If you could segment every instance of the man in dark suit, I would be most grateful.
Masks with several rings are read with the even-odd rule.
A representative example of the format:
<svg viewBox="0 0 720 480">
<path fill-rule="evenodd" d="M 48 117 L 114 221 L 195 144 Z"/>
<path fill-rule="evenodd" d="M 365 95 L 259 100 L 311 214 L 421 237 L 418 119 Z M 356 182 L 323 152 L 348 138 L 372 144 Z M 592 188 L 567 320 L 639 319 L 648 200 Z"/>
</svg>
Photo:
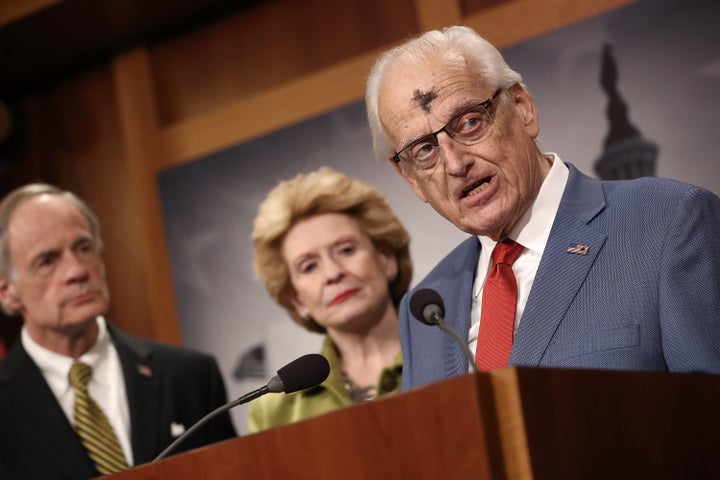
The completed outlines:
<svg viewBox="0 0 720 480">
<path fill-rule="evenodd" d="M 469 371 L 467 358 L 452 338 L 436 328 L 418 322 L 408 310 L 409 300 L 419 288 L 434 288 L 445 301 L 445 322 L 464 336 L 485 371 L 508 365 L 720 373 L 720 198 L 705 189 L 662 179 L 603 182 L 585 176 L 554 153 L 541 151 L 537 143 L 539 122 L 535 104 L 520 75 L 509 67 L 498 50 L 468 27 L 454 27 L 427 33 L 381 55 L 368 78 L 366 103 L 376 156 L 390 160 L 418 197 L 471 237 L 453 251 L 404 298 L 400 311 L 404 388 L 415 387 Z M 518 246 L 517 256 L 507 261 L 493 262 L 491 252 Z M 500 269 L 512 269 L 506 290 L 497 288 Z"/>
<path fill-rule="evenodd" d="M 76 393 L 67 376 L 72 366 L 81 361 L 93 368 L 87 391 L 108 420 L 119 462 L 125 467 L 151 461 L 189 427 L 205 415 L 227 402 L 225 387 L 215 360 L 209 355 L 128 336 L 120 332 L 103 317 L 109 307 L 109 293 L 101 254 L 102 246 L 98 221 L 85 203 L 72 193 L 44 184 L 31 184 L 11 192 L 0 204 L 0 303 L 10 313 L 18 313 L 24 318 L 21 334 L 0 365 L 0 479 L 84 479 L 110 472 L 89 456 L 80 434 L 73 426 L 77 418 Z M 173 453 L 237 436 L 230 418 L 226 412 L 186 438 Z"/>
</svg>

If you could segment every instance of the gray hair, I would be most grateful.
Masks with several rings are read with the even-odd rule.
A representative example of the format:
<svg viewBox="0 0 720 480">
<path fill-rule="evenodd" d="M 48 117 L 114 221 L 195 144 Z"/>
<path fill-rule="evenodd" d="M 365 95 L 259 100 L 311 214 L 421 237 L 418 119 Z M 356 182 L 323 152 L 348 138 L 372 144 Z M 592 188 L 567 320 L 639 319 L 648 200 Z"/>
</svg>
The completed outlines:
<svg viewBox="0 0 720 480">
<path fill-rule="evenodd" d="M 367 82 L 365 99 L 369 124 L 372 136 L 375 155 L 378 159 L 387 159 L 395 153 L 388 134 L 383 129 L 379 115 L 378 97 L 380 88 L 386 75 L 396 66 L 417 64 L 426 59 L 440 55 L 449 61 L 458 58 L 465 60 L 467 64 L 474 66 L 483 80 L 502 89 L 506 89 L 517 83 L 522 85 L 522 78 L 519 73 L 510 68 L 497 48 L 483 38 L 473 29 L 463 26 L 453 26 L 438 30 L 429 31 L 402 44 L 384 53 L 377 59 L 370 72 Z"/>
<path fill-rule="evenodd" d="M 10 281 L 14 279 L 14 271 L 10 256 L 10 249 L 8 239 L 8 224 L 13 213 L 19 205 L 32 198 L 42 195 L 58 195 L 70 201 L 80 212 L 86 220 L 90 229 L 94 244 L 98 251 L 102 251 L 103 245 L 100 232 L 100 225 L 96 216 L 85 202 L 73 193 L 45 183 L 32 183 L 15 189 L 5 196 L 0 203 L 0 278 L 4 278 Z"/>
</svg>

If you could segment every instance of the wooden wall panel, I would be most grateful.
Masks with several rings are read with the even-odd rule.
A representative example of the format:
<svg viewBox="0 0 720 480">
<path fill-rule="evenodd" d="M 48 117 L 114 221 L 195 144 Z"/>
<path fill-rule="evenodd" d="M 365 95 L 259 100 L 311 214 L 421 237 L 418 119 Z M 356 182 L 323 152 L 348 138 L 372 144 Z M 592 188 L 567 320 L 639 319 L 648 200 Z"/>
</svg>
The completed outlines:
<svg viewBox="0 0 720 480">
<path fill-rule="evenodd" d="M 154 337 L 153 322 L 149 321 L 149 305 L 151 301 L 144 278 L 145 269 L 142 254 L 148 250 L 139 230 L 138 219 L 142 218 L 143 209 L 133 208 L 131 187 L 134 174 L 127 168 L 126 149 L 115 99 L 116 93 L 111 70 L 105 66 L 67 80 L 41 97 L 44 108 L 42 113 L 46 123 L 46 129 L 34 136 L 33 145 L 42 145 L 46 160 L 52 164 L 52 169 L 43 176 L 43 180 L 50 181 L 75 192 L 87 201 L 99 217 L 106 249 L 104 255 L 111 292 L 111 306 L 109 317 L 128 331 L 147 337 Z"/>
<path fill-rule="evenodd" d="M 0 25 L 4 25 L 23 17 L 51 6 L 63 0 L 24 0 L 20 1 L 16 0 L 6 0 L 0 3 Z"/>
<path fill-rule="evenodd" d="M 408 34 L 417 32 L 418 26 L 412 0 L 342 0 L 284 0 L 263 3 L 183 36 L 150 47 L 150 51 L 161 125 L 171 125 L 223 106 L 226 102 L 261 94 L 269 89 L 281 87 L 287 83 L 402 39 Z"/>
<path fill-rule="evenodd" d="M 420 32 L 440 28 L 444 26 L 462 24 L 463 18 L 460 6 L 456 1 L 441 2 L 434 0 L 415 0 L 416 7 L 418 14 L 420 25 Z"/>
<path fill-rule="evenodd" d="M 160 141 L 158 117 L 148 54 L 145 49 L 138 49 L 116 57 L 113 68 L 120 126 L 125 146 L 125 164 L 131 178 L 127 185 L 127 199 L 124 207 L 139 214 L 133 218 L 134 236 L 141 248 L 136 251 L 140 273 L 140 283 L 144 288 L 147 316 L 152 321 L 147 327 L 152 337 L 179 343 L 181 339 L 173 287 L 155 175 L 157 166 L 164 154 Z"/>
<path fill-rule="evenodd" d="M 289 81 L 280 86 L 246 98 L 237 98 L 216 109 L 164 128 L 161 134 L 166 154 L 162 168 L 178 165 L 205 155 L 332 110 L 362 98 L 364 94 L 365 77 L 379 51 L 375 51 L 300 78 Z"/>
<path fill-rule="evenodd" d="M 631 3 L 638 0 L 510 0 L 495 3 L 468 14 L 464 19 L 464 23 L 474 28 L 487 39 L 500 48 L 506 47 L 535 37 Z"/>
</svg>

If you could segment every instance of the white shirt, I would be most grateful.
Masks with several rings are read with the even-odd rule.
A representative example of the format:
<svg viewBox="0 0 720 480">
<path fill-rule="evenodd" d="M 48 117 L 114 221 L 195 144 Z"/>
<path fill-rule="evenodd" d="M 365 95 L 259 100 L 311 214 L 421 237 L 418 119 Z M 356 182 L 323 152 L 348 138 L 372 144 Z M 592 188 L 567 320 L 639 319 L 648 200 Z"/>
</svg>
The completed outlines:
<svg viewBox="0 0 720 480">
<path fill-rule="evenodd" d="M 511 268 L 516 276 L 518 287 L 518 298 L 515 321 L 515 332 L 518 327 L 543 253 L 567 182 L 569 170 L 556 153 L 547 153 L 546 156 L 552 156 L 552 166 L 539 191 L 537 197 L 529 210 L 520 218 L 507 237 L 525 247 Z M 476 352 L 484 284 L 491 265 L 491 254 L 497 242 L 487 237 L 477 236 L 482 246 L 473 287 L 473 296 L 471 312 L 471 324 L 468 334 L 468 344 L 472 353 Z"/>
<path fill-rule="evenodd" d="M 97 320 L 99 330 L 96 342 L 86 353 L 76 359 L 47 350 L 32 340 L 24 327 L 21 332 L 21 341 L 24 348 L 39 368 L 47 383 L 67 417 L 70 423 L 74 425 L 74 388 L 69 384 L 68 374 L 73 363 L 79 361 L 90 365 L 93 370 L 88 389 L 90 395 L 102 409 L 114 429 L 129 466 L 133 465 L 133 456 L 130 441 L 130 418 L 124 378 L 118 354 L 112 342 L 103 317 L 99 316 Z"/>
</svg>

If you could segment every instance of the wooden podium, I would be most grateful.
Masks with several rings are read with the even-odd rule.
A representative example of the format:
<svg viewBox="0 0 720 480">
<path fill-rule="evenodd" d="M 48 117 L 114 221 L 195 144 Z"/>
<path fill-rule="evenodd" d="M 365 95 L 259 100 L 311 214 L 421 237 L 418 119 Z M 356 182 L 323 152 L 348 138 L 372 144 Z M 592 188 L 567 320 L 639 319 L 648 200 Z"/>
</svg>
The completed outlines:
<svg viewBox="0 0 720 480">
<path fill-rule="evenodd" d="M 720 442 L 720 376 L 709 375 L 524 368 L 507 368 L 487 374 L 465 375 L 390 397 L 241 438 L 230 440 L 147 464 L 111 476 L 112 480 L 191 479 L 442 479 L 646 479 L 720 478 L 720 461 L 715 460 Z"/>
</svg>

